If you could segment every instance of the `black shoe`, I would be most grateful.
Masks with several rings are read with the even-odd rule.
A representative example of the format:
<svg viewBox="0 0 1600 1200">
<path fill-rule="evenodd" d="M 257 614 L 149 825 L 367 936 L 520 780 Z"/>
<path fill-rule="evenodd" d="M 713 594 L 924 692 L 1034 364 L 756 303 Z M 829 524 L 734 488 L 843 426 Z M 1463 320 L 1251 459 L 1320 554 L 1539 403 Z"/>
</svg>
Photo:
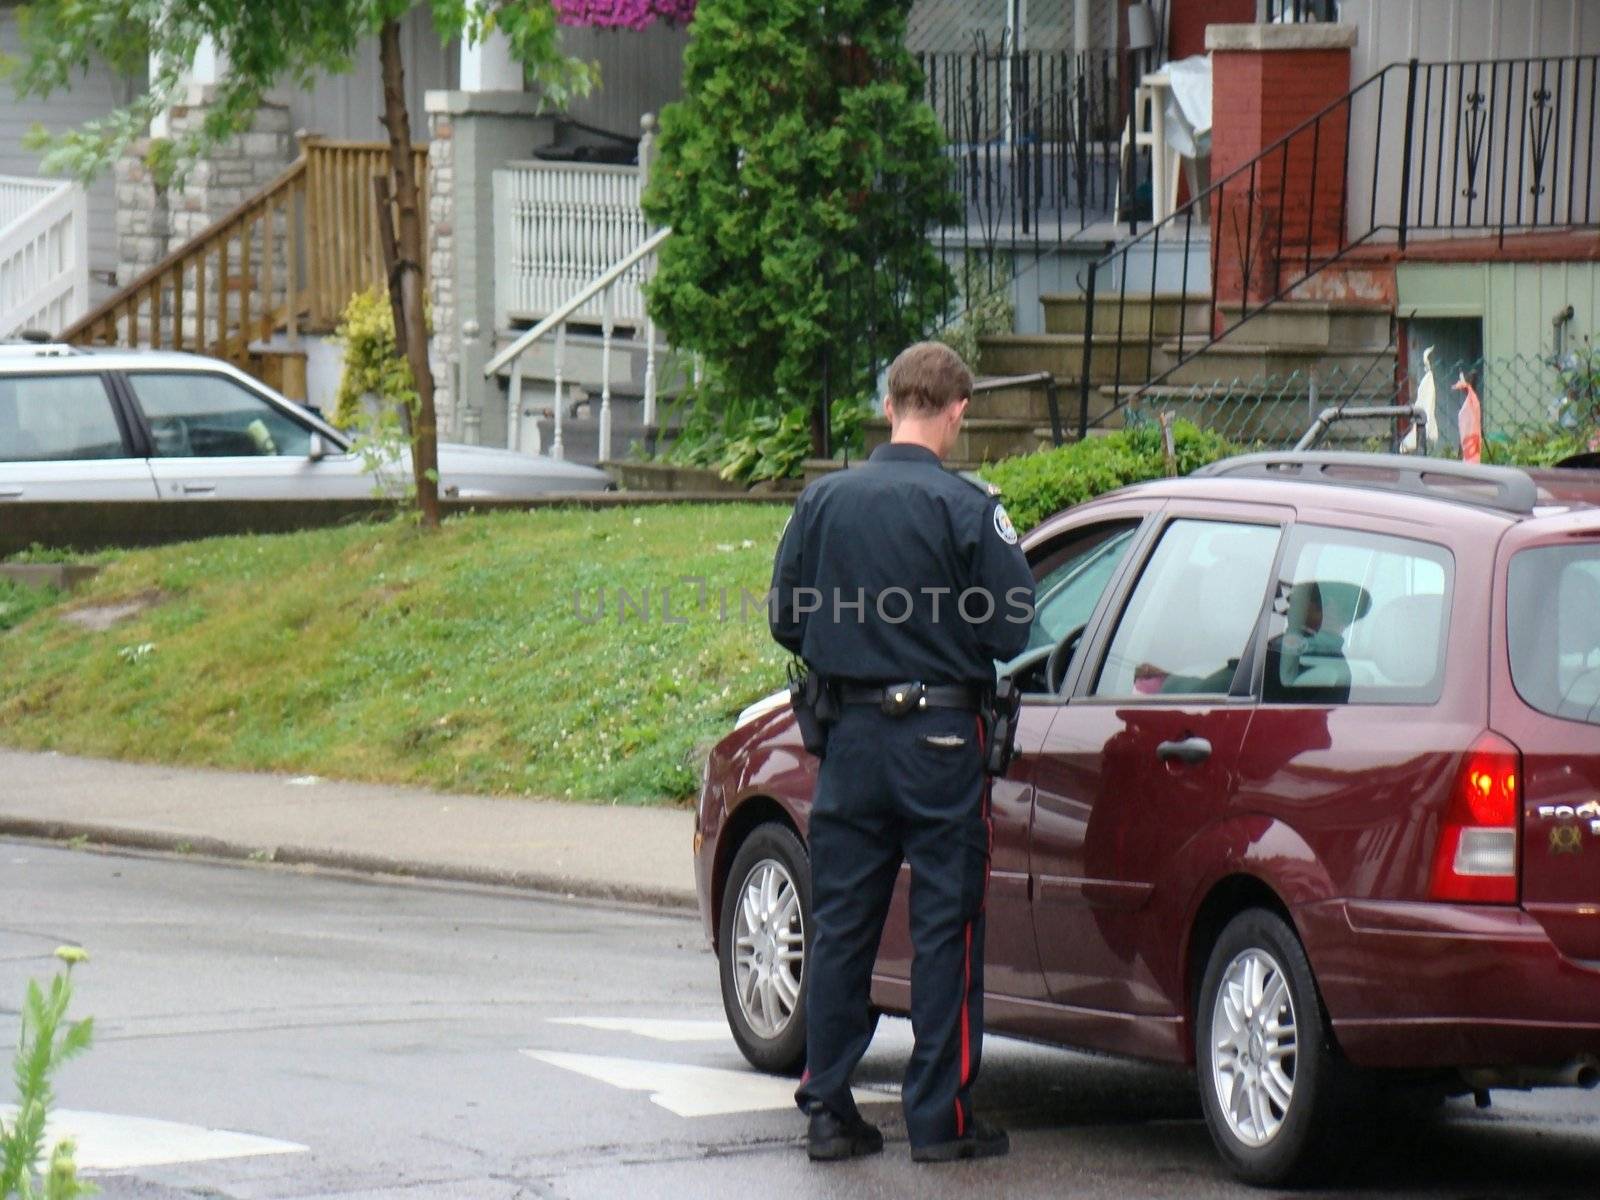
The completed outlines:
<svg viewBox="0 0 1600 1200">
<path fill-rule="evenodd" d="M 819 1105 L 811 1110 L 808 1134 L 808 1157 L 814 1161 L 835 1161 L 882 1152 L 884 1144 L 880 1129 L 857 1116 L 849 1120 L 841 1119 L 830 1110 Z"/>
<path fill-rule="evenodd" d="M 950 1141 L 912 1148 L 911 1156 L 914 1162 L 934 1163 L 1003 1156 L 1009 1152 L 1009 1138 L 1006 1132 L 981 1120 L 975 1120 L 972 1130 L 963 1137 Z"/>
</svg>

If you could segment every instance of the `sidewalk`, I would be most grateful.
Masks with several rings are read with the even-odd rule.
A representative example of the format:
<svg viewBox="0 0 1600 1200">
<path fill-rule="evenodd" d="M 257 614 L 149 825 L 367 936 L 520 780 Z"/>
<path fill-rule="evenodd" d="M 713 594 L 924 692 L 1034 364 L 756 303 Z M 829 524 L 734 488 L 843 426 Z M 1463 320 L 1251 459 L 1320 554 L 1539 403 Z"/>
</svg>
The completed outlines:
<svg viewBox="0 0 1600 1200">
<path fill-rule="evenodd" d="M 696 904 L 691 855 L 694 816 L 687 810 L 596 806 L 510 798 L 451 795 L 397 787 L 124 763 L 0 749 L 0 835 L 66 839 L 84 837 L 95 843 L 447 880 L 517 886 L 552 892 L 692 909 Z"/>
</svg>

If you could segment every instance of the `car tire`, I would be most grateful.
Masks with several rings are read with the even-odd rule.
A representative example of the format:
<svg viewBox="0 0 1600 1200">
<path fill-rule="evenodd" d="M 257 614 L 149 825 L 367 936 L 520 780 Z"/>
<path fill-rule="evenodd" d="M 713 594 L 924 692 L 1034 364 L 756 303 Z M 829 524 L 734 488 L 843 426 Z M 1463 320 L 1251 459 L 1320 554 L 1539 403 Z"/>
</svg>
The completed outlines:
<svg viewBox="0 0 1600 1200">
<path fill-rule="evenodd" d="M 1350 1099 L 1352 1075 L 1336 1047 L 1308 959 L 1293 929 L 1277 913 L 1253 908 L 1235 917 L 1224 929 L 1210 955 L 1201 984 L 1194 1033 L 1198 1081 L 1205 1121 L 1219 1153 L 1239 1179 L 1262 1187 L 1306 1183 L 1324 1171 L 1334 1148 Z"/>
<path fill-rule="evenodd" d="M 804 1067 L 806 1048 L 805 993 L 805 961 L 811 934 L 810 861 L 801 840 L 788 826 L 774 822 L 757 827 L 739 848 L 728 874 L 723 893 L 719 925 L 719 965 L 724 1008 L 733 1037 L 747 1060 L 760 1071 L 797 1076 Z"/>
</svg>

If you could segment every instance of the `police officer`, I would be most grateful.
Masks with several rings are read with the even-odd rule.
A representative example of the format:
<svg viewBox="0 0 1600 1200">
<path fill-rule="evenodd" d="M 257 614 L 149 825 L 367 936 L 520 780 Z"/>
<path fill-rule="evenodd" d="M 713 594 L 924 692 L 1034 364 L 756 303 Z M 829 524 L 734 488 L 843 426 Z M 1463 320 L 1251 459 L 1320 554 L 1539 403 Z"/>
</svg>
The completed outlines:
<svg viewBox="0 0 1600 1200">
<path fill-rule="evenodd" d="M 1033 580 L 1004 507 L 986 490 L 941 467 L 957 441 L 973 380 L 959 355 L 939 343 L 921 343 L 904 350 L 890 367 L 885 405 L 892 438 L 857 469 L 836 472 L 810 485 L 798 500 L 775 560 L 772 635 L 822 678 L 837 709 L 827 734 L 810 821 L 813 935 L 807 966 L 807 1070 L 795 1098 L 809 1117 L 808 1153 L 815 1161 L 846 1158 L 882 1150 L 882 1134 L 859 1115 L 848 1082 L 872 1035 L 869 981 L 901 861 L 910 863 L 911 1009 L 915 1046 L 904 1080 L 903 1101 L 913 1160 L 937 1162 L 1007 1153 L 1008 1135 L 973 1116 L 970 1092 L 981 1054 L 985 893 L 990 850 L 982 714 L 996 684 L 994 660 L 1011 658 L 1025 648 L 1033 605 Z"/>
</svg>

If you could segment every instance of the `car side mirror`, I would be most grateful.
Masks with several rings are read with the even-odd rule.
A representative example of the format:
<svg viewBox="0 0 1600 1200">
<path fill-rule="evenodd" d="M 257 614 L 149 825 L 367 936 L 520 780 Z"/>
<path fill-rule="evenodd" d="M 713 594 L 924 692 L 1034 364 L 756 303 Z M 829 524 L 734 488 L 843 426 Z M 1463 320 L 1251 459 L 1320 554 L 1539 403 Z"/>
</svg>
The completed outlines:
<svg viewBox="0 0 1600 1200">
<path fill-rule="evenodd" d="M 307 455 L 308 459 L 313 462 L 318 462 L 325 458 L 328 452 L 327 445 L 322 435 L 318 432 L 311 432 Z"/>
</svg>

